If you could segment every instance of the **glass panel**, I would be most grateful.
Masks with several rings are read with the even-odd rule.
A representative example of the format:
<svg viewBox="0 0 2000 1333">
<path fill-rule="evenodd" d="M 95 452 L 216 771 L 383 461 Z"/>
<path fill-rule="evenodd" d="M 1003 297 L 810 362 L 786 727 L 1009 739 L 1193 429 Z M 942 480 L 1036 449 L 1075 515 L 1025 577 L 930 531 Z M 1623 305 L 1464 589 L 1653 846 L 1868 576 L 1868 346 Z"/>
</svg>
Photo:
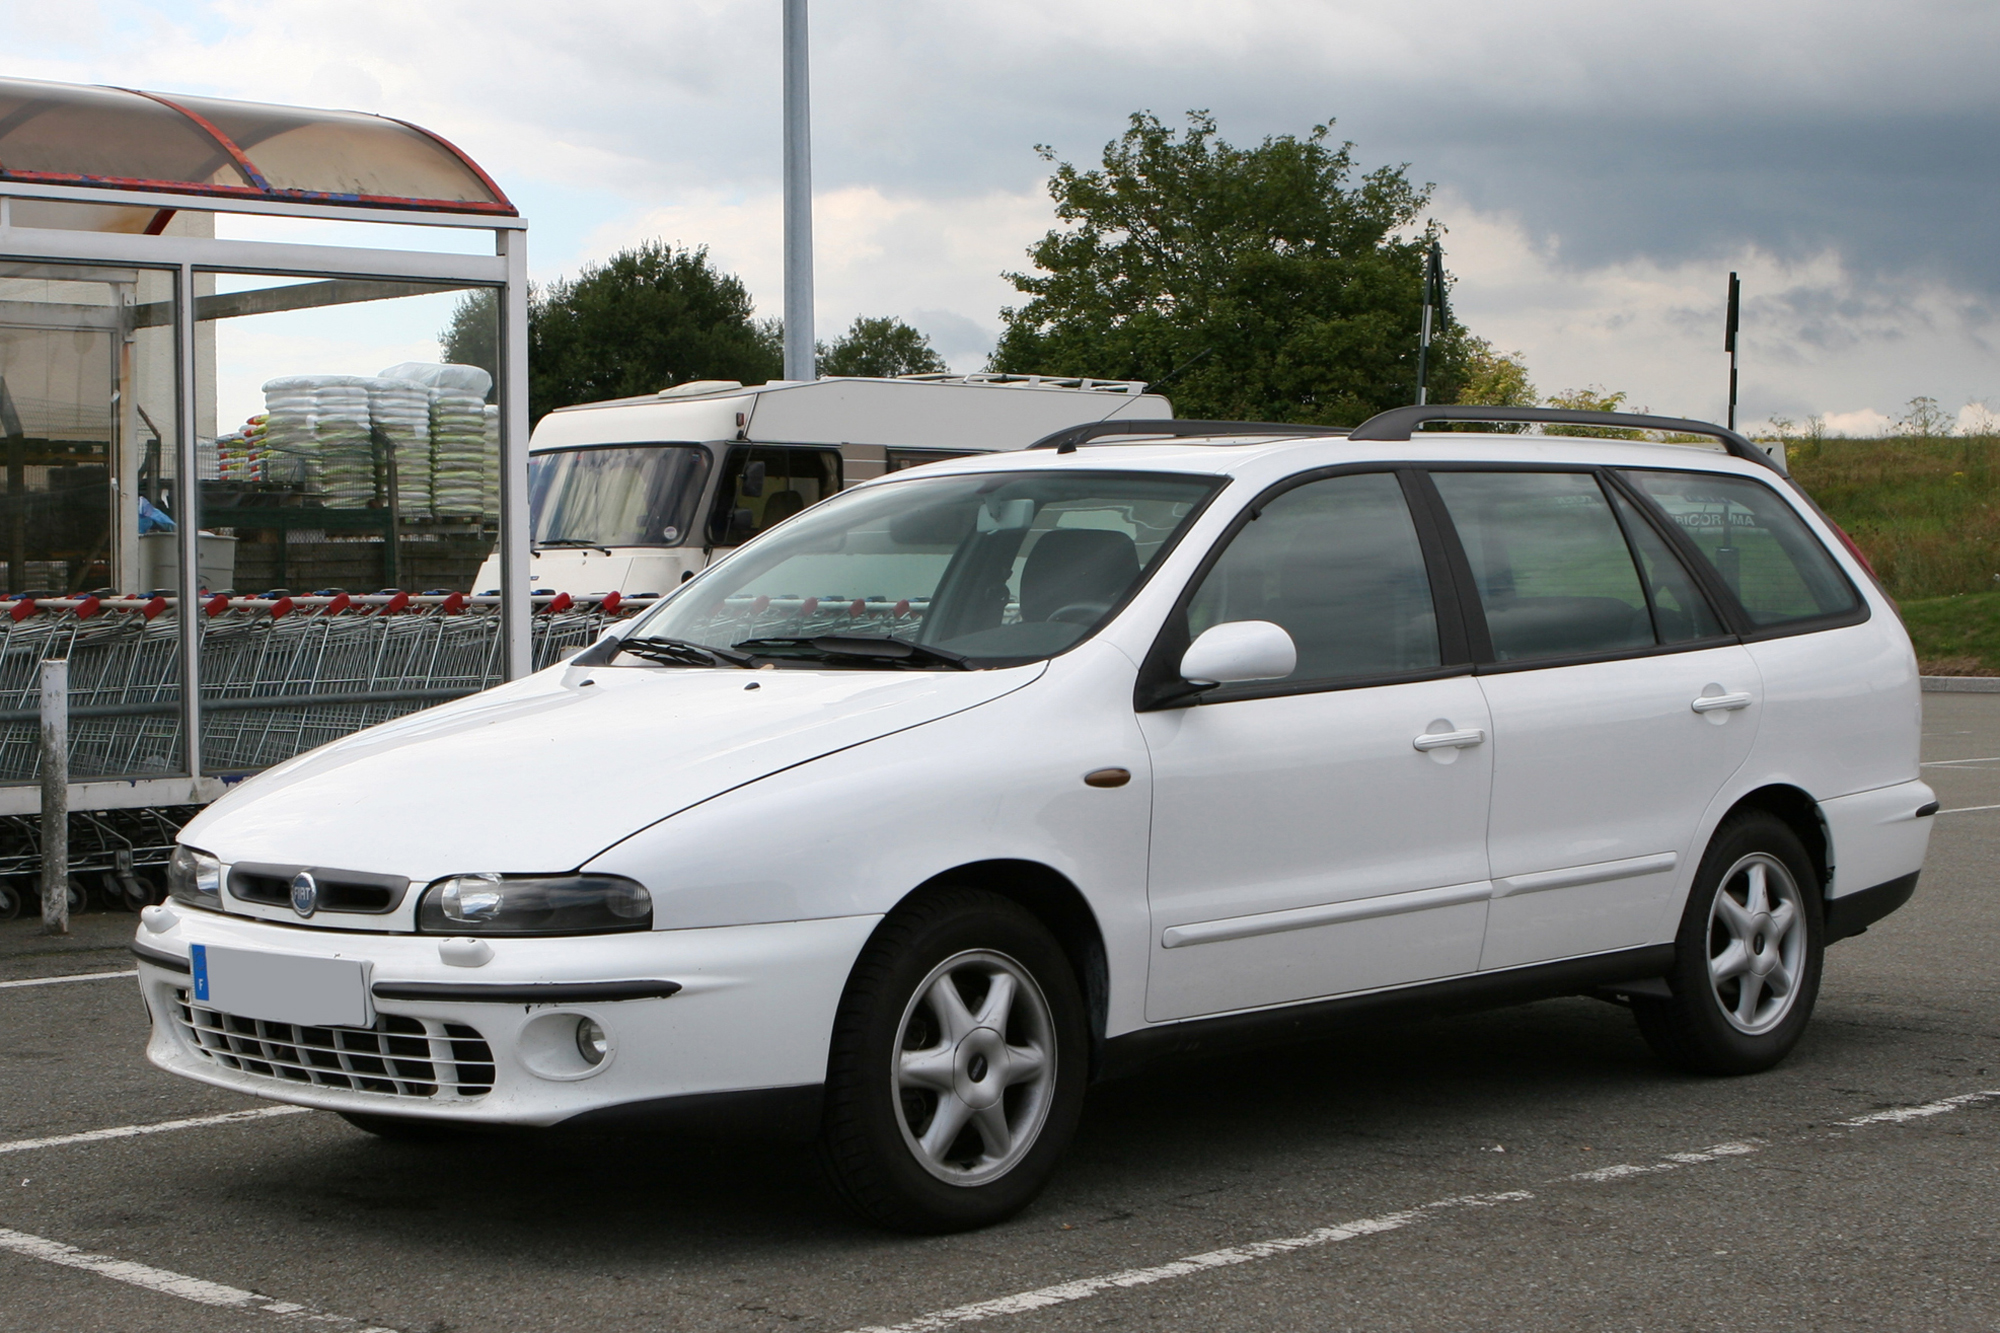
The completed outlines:
<svg viewBox="0 0 2000 1333">
<path fill-rule="evenodd" d="M 1299 649 L 1299 665 L 1289 679 L 1308 680 L 1377 675 L 1438 666 L 1440 659 L 1435 616 L 1421 546 L 1396 477 L 1377 473 L 1338 477 L 1301 486 L 1276 497 L 1236 537 L 1205 578 L 1188 611 L 1191 637 L 1227 621 L 1268 620 L 1285 627 Z"/>
<path fill-rule="evenodd" d="M 413 199 L 485 203 L 500 202 L 500 196 L 455 154 L 429 135 L 386 118 L 357 113 L 307 109 L 175 95 L 173 101 L 208 120 L 227 136 L 275 189 Z"/>
<path fill-rule="evenodd" d="M 1790 506 L 1773 491 L 1752 479 L 1701 473 L 1634 471 L 1623 474 L 1660 504 L 1732 590 L 1755 625 L 1768 626 L 1847 613 L 1857 607 L 1856 594 L 1829 555 Z"/>
<path fill-rule="evenodd" d="M 0 177 L 29 173 L 109 178 L 113 181 L 168 181 L 248 187 L 252 184 L 218 143 L 183 115 L 151 99 L 120 90 L 0 78 Z"/>
<path fill-rule="evenodd" d="M 203 570 L 206 586 L 275 601 L 282 595 L 470 592 L 498 531 L 498 413 L 489 369 L 447 359 L 491 360 L 497 341 L 497 305 L 479 289 L 449 290 L 431 284 L 354 279 L 316 280 L 234 273 L 197 275 L 197 354 L 209 358 L 199 389 L 201 522 L 218 550 Z M 212 773 L 258 769 L 351 731 L 439 702 L 438 690 L 474 690 L 496 682 L 498 639 L 487 615 L 319 613 L 273 615 L 268 607 L 237 607 L 203 620 L 203 766 Z M 251 702 L 281 695 L 314 695 L 311 705 Z M 368 694 L 368 702 L 343 702 L 343 694 Z"/>
<path fill-rule="evenodd" d="M 643 445 L 548 451 L 531 456 L 529 470 L 532 540 L 535 546 L 675 547 L 700 541 L 693 521 L 708 474 L 710 454 L 705 446 L 691 445 Z"/>
<path fill-rule="evenodd" d="M 36 722 L 41 660 L 66 656 L 70 662 L 72 780 L 171 775 L 185 770 L 179 732 L 180 677 L 174 612 L 113 596 L 142 589 L 120 575 L 136 561 L 139 533 L 148 523 L 170 523 L 177 422 L 173 274 L 157 270 L 0 262 L 0 459 L 6 482 L 0 497 L 0 560 L 13 601 L 0 623 L 0 782 L 28 782 L 38 770 Z"/>
<path fill-rule="evenodd" d="M 1674 644 L 1718 637 L 1725 629 L 1696 583 L 1659 534 L 1628 501 L 1614 494 L 1613 499 L 1638 557 L 1652 607 L 1657 637 L 1662 644 Z"/>
<path fill-rule="evenodd" d="M 699 575 L 641 623 L 634 634 L 751 650 L 778 659 L 841 667 L 894 666 L 894 659 L 832 656 L 811 641 L 822 636 L 896 638 L 966 656 L 981 665 L 1033 660 L 1059 653 L 1086 636 L 1119 604 L 1216 486 L 1216 479 L 1141 474 L 1037 472 L 910 478 L 837 496 Z"/>
<path fill-rule="evenodd" d="M 1585 474 L 1440 472 L 1433 475 L 1471 563 L 1497 660 L 1601 653 L 1654 645 L 1654 635 L 1644 593 L 1626 541 L 1596 479 Z"/>
<path fill-rule="evenodd" d="M 717 546 L 736 546 L 840 490 L 841 466 L 838 451 L 788 448 L 734 448 L 728 453 L 711 523 L 710 543 Z"/>
</svg>

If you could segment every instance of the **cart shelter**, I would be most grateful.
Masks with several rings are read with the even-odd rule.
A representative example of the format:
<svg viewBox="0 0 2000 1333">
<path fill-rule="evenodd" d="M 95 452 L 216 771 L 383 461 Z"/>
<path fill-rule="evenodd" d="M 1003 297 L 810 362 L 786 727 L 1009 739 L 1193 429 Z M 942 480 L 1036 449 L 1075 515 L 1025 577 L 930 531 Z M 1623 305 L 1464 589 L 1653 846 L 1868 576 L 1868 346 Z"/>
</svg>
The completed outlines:
<svg viewBox="0 0 2000 1333">
<path fill-rule="evenodd" d="M 382 116 L 0 78 L 0 554 L 8 597 L 0 615 L 0 819 L 32 811 L 33 697 L 41 659 L 92 649 L 89 667 L 72 658 L 72 810 L 199 804 L 220 794 L 230 778 L 332 737 L 301 721 L 307 709 L 345 701 L 355 726 L 531 670 L 536 646 L 527 574 L 526 224 L 487 173 L 435 133 Z M 482 529 L 476 486 L 430 460 L 420 392 L 402 394 L 417 445 L 385 452 L 366 415 L 371 389 L 358 387 L 360 464 L 348 468 L 331 449 L 287 480 L 255 450 L 233 457 L 219 425 L 218 386 L 286 370 L 279 354 L 310 358 L 310 339 L 257 339 L 257 321 L 314 310 L 336 319 L 395 302 L 444 295 L 477 297 L 493 317 L 488 439 L 498 436 Z M 440 646 L 483 613 L 459 599 L 433 608 L 465 615 L 429 635 L 383 625 L 363 666 L 333 671 L 335 612 L 381 618 L 413 608 L 369 588 L 298 611 L 284 598 L 232 598 L 204 577 L 238 513 L 237 504 L 284 543 L 302 526 L 328 542 L 387 539 L 392 561 L 414 505 L 436 527 L 500 545 L 503 585 L 484 614 L 485 671 L 461 663 L 445 685 Z M 300 221 L 395 225 L 379 247 L 365 228 L 350 228 L 355 245 L 286 240 Z M 490 234 L 490 246 L 439 236 L 437 249 L 410 248 L 411 226 Z M 224 228 L 261 239 L 217 236 L 217 216 L 295 220 Z M 345 420 L 325 410 L 300 418 L 325 433 Z M 398 690 L 382 688 L 385 654 L 397 653 Z M 225 680 L 216 664 L 257 658 Z M 291 611 L 285 635 L 257 634 Z"/>
</svg>

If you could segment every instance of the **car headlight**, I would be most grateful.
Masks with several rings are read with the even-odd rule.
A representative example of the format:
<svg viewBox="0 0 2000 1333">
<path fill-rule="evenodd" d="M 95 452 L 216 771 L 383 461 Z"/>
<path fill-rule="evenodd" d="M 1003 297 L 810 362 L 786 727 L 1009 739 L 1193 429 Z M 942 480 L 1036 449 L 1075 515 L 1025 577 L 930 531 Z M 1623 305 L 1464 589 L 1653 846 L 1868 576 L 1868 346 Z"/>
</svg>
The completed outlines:
<svg viewBox="0 0 2000 1333">
<path fill-rule="evenodd" d="M 170 897 L 197 907 L 220 908 L 221 863 L 215 856 L 186 846 L 177 846 L 169 861 L 167 875 Z"/>
<path fill-rule="evenodd" d="M 459 935 L 564 935 L 648 930 L 652 923 L 652 904 L 648 889 L 632 880 L 609 875 L 507 876 L 485 873 L 450 876 L 432 883 L 425 892 L 418 909 L 418 929 L 423 932 Z"/>
</svg>

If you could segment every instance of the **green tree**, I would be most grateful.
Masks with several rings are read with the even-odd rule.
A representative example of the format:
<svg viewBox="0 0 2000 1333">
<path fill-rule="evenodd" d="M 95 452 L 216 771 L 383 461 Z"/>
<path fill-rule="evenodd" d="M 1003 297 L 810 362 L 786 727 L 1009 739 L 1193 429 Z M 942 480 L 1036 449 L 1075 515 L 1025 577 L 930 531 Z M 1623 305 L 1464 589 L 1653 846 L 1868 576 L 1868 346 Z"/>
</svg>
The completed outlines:
<svg viewBox="0 0 2000 1333">
<path fill-rule="evenodd" d="M 1503 353 L 1496 351 L 1488 340 L 1467 335 L 1463 340 L 1463 361 L 1460 384 L 1455 401 L 1459 404 L 1526 407 L 1538 405 L 1539 398 L 1529 375 L 1523 354 L 1519 352 Z"/>
<path fill-rule="evenodd" d="M 989 365 L 996 371 L 1161 380 L 1184 416 L 1353 424 L 1377 411 L 1413 401 L 1424 251 L 1435 231 L 1413 231 L 1430 189 L 1410 183 L 1404 167 L 1383 167 L 1356 177 L 1351 143 L 1329 143 L 1330 124 L 1243 150 L 1221 140 L 1210 114 L 1190 111 L 1185 133 L 1169 129 L 1150 113 L 1134 114 L 1123 137 L 1105 146 L 1101 167 L 1086 170 L 1058 161 L 1048 185 L 1061 224 L 1030 250 L 1036 272 L 1005 275 L 1029 300 L 1001 312 L 1005 328 Z M 1442 312 L 1431 360 L 1432 401 L 1456 400 L 1469 345 L 1448 311 Z"/>
<path fill-rule="evenodd" d="M 538 292 L 530 312 L 529 343 L 530 413 L 534 419 L 559 406 L 650 393 L 692 379 L 724 379 L 761 382 L 778 376 L 782 365 L 769 326 L 753 320 L 751 298 L 738 278 L 715 270 L 704 247 L 686 248 L 654 240 L 618 254 L 605 264 L 586 266 L 576 278 L 559 280 Z"/>
<path fill-rule="evenodd" d="M 820 375 L 890 377 L 908 374 L 941 373 L 949 369 L 926 335 L 895 317 L 869 318 L 857 317 L 850 328 L 831 343 L 817 344 L 818 368 Z"/>
<path fill-rule="evenodd" d="M 1590 386 L 1552 395 L 1547 406 L 1563 409 L 1602 412 L 1619 412 L 1625 410 L 1624 405 L 1628 396 L 1624 391 L 1611 392 L 1600 386 Z M 1628 439 L 1641 438 L 1641 431 L 1627 429 L 1578 426 L 1551 426 L 1544 427 L 1547 434 Z M 1640 407 L 1639 412 L 1643 414 L 1647 410 Z"/>
<path fill-rule="evenodd" d="M 1896 433 L 1926 439 L 1948 436 L 1955 433 L 1955 423 L 1951 415 L 1942 410 L 1934 397 L 1920 396 L 1909 400 L 1907 411 L 1896 420 Z"/>
</svg>

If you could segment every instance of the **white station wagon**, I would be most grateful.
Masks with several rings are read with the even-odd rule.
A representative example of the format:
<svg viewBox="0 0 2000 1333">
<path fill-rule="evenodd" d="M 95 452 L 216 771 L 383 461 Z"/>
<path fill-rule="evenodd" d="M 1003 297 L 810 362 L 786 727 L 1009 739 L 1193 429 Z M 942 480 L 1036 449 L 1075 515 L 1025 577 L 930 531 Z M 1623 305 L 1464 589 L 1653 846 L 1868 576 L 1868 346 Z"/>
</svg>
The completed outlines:
<svg viewBox="0 0 2000 1333">
<path fill-rule="evenodd" d="M 1390 411 L 1353 430 L 1182 421 L 1094 423 L 1017 453 L 945 461 L 853 487 L 760 536 L 563 666 L 332 743 L 248 781 L 185 828 L 167 904 L 148 910 L 136 941 L 157 1066 L 210 1084 L 335 1112 L 373 1133 L 410 1136 L 456 1124 L 634 1123 L 814 1134 L 841 1194 L 865 1216 L 897 1229 L 944 1230 L 992 1223 L 1035 1197 L 1073 1133 L 1087 1084 L 1158 1058 L 1307 1036 L 1341 1022 L 1586 993 L 1623 1000 L 1660 1056 L 1689 1070 L 1739 1074 L 1772 1066 L 1799 1040 L 1820 983 L 1823 948 L 1900 906 L 1914 891 L 1936 802 L 1918 778 L 1919 678 L 1906 631 L 1857 552 L 1754 444 L 1698 422 L 1529 410 L 1431 408 Z M 1554 421 L 1701 433 L 1722 448 L 1533 434 L 1412 433 L 1424 420 Z"/>
</svg>

